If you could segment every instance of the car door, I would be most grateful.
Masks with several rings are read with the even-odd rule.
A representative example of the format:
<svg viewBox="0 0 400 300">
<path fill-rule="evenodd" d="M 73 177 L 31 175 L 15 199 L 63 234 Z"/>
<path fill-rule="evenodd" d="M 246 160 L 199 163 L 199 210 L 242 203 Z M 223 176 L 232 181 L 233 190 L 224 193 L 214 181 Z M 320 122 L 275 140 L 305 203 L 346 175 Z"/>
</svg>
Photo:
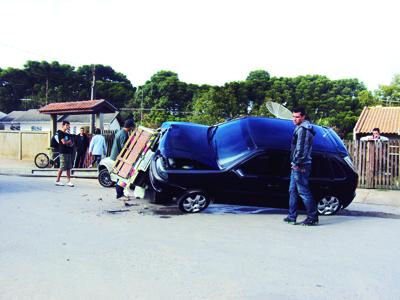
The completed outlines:
<svg viewBox="0 0 400 300">
<path fill-rule="evenodd" d="M 333 182 L 333 175 L 329 156 L 322 153 L 313 153 L 312 158 L 312 167 L 310 176 L 309 180 L 310 188 L 312 192 L 316 202 L 317 202 L 323 197 L 327 195 L 332 195 L 334 185 Z"/>
<path fill-rule="evenodd" d="M 232 170 L 234 179 L 231 182 L 231 190 L 236 198 L 244 199 L 241 201 L 251 204 L 255 204 L 276 206 L 280 206 L 283 199 L 287 202 L 288 188 L 287 178 L 283 176 L 285 167 L 287 169 L 289 157 L 287 151 L 271 151 L 273 150 L 261 153 L 238 165 Z"/>
</svg>

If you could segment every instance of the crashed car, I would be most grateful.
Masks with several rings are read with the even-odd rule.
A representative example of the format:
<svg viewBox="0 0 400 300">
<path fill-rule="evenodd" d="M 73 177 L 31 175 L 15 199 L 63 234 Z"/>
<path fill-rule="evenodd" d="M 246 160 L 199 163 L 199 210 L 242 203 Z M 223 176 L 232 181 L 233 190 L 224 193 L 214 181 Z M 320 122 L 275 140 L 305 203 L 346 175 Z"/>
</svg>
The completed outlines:
<svg viewBox="0 0 400 300">
<path fill-rule="evenodd" d="M 288 208 L 290 173 L 290 146 L 295 124 L 288 120 L 259 117 L 244 117 L 213 126 L 208 126 L 184 122 L 167 122 L 162 124 L 158 148 L 152 158 L 149 174 L 150 183 L 155 192 L 155 201 L 160 202 L 175 199 L 181 211 L 188 213 L 199 212 L 207 208 L 212 200 L 217 203 L 242 204 L 284 208 Z M 317 204 L 318 212 L 323 215 L 331 215 L 348 206 L 354 198 L 358 177 L 348 153 L 338 135 L 331 128 L 314 125 L 316 132 L 314 140 L 312 156 L 312 169 L 309 182 L 312 193 Z"/>
</svg>

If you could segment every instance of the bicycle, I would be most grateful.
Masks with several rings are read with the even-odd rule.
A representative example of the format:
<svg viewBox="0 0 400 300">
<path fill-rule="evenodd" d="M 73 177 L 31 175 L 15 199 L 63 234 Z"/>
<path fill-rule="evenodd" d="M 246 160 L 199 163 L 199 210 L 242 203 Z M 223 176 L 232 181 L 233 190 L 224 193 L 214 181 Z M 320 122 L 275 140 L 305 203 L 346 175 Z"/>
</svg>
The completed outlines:
<svg viewBox="0 0 400 300">
<path fill-rule="evenodd" d="M 35 165 L 39 168 L 46 168 L 49 166 L 53 167 L 55 163 L 60 156 L 60 153 L 55 151 L 52 151 L 52 153 L 54 157 L 50 158 L 51 157 L 47 154 L 45 153 L 38 153 L 35 157 L 34 161 Z M 47 149 L 51 150 L 54 148 L 49 148 Z"/>
</svg>

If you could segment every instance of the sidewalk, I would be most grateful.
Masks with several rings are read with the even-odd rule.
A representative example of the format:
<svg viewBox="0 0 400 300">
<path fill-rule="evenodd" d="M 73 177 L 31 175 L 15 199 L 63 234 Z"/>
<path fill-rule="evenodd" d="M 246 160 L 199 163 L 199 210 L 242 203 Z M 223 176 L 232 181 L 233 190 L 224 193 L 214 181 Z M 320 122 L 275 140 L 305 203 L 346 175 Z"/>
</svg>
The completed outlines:
<svg viewBox="0 0 400 300">
<path fill-rule="evenodd" d="M 370 204 L 400 207 L 400 190 L 389 190 L 367 189 L 357 189 L 355 198 L 353 202 L 365 204 Z M 32 176 L 48 176 L 50 175 L 33 174 L 31 170 L 37 169 L 33 161 L 23 160 L 10 159 L 6 158 L 0 158 L 0 175 L 9 175 Z M 96 172 L 89 178 L 97 178 L 97 172 Z M 52 170 L 56 173 L 56 169 L 46 169 L 48 170 Z M 65 177 L 65 171 L 63 175 Z"/>
<path fill-rule="evenodd" d="M 57 173 L 57 169 L 53 168 L 38 169 L 32 160 L 20 160 L 0 157 L 0 175 L 14 175 L 23 176 L 46 177 L 55 177 Z M 71 177 L 93 178 L 97 178 L 97 169 L 72 169 Z M 81 175 L 77 176 L 73 176 L 76 170 Z M 67 175 L 63 172 L 63 178 Z"/>
</svg>

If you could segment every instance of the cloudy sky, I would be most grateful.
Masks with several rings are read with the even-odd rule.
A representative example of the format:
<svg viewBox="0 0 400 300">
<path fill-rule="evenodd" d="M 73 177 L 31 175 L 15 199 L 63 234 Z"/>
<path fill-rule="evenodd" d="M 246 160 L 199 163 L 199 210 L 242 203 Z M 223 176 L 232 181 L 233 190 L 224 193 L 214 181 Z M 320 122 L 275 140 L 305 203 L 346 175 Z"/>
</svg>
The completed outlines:
<svg viewBox="0 0 400 300">
<path fill-rule="evenodd" d="M 94 63 L 108 65 L 125 74 L 135 86 L 142 84 L 159 70 L 175 70 L 181 80 L 189 83 L 222 85 L 226 82 L 244 80 L 251 70 L 265 69 L 273 76 L 294 76 L 310 74 L 325 75 L 332 79 L 357 78 L 366 84 L 371 91 L 381 84 L 389 84 L 395 73 L 400 73 L 400 20 L 398 16 L 400 5 L 399 0 L 346 0 L 170 0 L 51 0 L 0 0 L 0 67 L 22 67 L 27 60 L 57 61 L 75 66 Z"/>
</svg>

